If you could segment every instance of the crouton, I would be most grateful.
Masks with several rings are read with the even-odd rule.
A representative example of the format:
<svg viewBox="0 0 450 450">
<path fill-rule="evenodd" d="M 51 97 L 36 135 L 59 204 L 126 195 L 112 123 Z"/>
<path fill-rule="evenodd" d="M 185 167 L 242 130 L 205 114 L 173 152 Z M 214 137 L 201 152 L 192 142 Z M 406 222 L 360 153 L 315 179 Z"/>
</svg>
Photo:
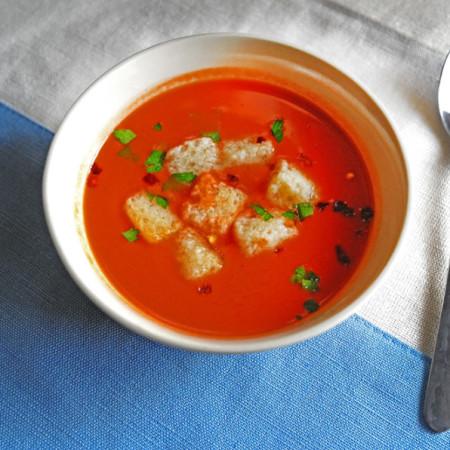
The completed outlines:
<svg viewBox="0 0 450 450">
<path fill-rule="evenodd" d="M 309 202 L 317 196 L 314 183 L 302 174 L 294 165 L 290 164 L 284 160 L 280 160 L 277 164 L 270 180 L 267 192 L 267 197 L 273 204 L 283 208 L 291 208 L 294 204 L 302 202 Z"/>
<path fill-rule="evenodd" d="M 185 228 L 177 235 L 177 250 L 176 255 L 181 267 L 181 272 L 186 279 L 195 279 L 207 276 L 216 273 L 222 269 L 223 263 L 220 257 L 207 242 L 204 238 L 199 235 L 196 231 L 190 228 Z"/>
<path fill-rule="evenodd" d="M 244 254 L 248 256 L 253 256 L 264 251 L 276 249 L 280 244 L 286 240 L 296 236 L 299 232 L 293 222 L 281 217 L 274 217 L 266 221 L 259 217 L 255 218 L 242 216 L 236 219 L 233 228 L 235 238 Z"/>
<path fill-rule="evenodd" d="M 274 148 L 270 140 L 266 140 L 262 142 L 255 142 L 248 138 L 246 139 L 231 141 L 225 141 L 223 145 L 222 156 L 222 163 L 223 167 L 228 167 L 240 165 L 259 164 L 267 162 L 272 156 L 274 152 Z"/>
<path fill-rule="evenodd" d="M 247 197 L 241 190 L 231 187 L 224 183 L 218 181 L 210 174 L 204 174 L 198 180 L 192 191 L 191 195 L 194 201 L 187 201 L 183 206 L 183 219 L 206 234 L 211 235 L 221 235 L 225 234 L 243 207 Z"/>
<path fill-rule="evenodd" d="M 173 148 L 168 151 L 166 157 L 166 164 L 170 173 L 191 172 L 197 175 L 218 167 L 219 163 L 219 151 L 217 146 L 210 137 L 203 137 L 196 139 L 185 141 L 183 144 Z"/>
<path fill-rule="evenodd" d="M 181 223 L 177 217 L 168 208 L 164 208 L 158 204 L 152 203 L 145 192 L 141 192 L 129 198 L 128 198 L 125 204 L 125 210 L 134 227 L 140 230 L 142 236 L 150 243 L 155 243 L 167 238 L 181 228 Z"/>
</svg>

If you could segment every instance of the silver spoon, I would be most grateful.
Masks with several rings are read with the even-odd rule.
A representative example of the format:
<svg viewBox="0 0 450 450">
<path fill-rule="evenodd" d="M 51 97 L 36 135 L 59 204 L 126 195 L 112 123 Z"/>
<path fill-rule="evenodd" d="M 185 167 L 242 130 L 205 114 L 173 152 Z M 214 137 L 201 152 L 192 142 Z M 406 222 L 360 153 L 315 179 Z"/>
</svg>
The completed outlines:
<svg viewBox="0 0 450 450">
<path fill-rule="evenodd" d="M 450 429 L 450 270 L 449 272 L 446 289 L 437 338 L 427 386 L 425 395 L 424 406 L 424 417 L 431 429 L 437 432 L 442 432 Z M 444 64 L 441 75 L 438 92 L 438 102 L 439 110 L 442 122 L 448 134 L 450 135 L 450 52 Z"/>
</svg>

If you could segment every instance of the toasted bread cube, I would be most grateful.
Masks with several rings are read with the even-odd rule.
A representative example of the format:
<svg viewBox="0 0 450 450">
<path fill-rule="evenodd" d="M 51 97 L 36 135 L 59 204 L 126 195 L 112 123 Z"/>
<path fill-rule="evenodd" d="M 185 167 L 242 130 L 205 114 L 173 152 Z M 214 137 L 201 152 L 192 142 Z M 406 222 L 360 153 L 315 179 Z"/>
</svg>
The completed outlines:
<svg viewBox="0 0 450 450">
<path fill-rule="evenodd" d="M 218 181 L 210 174 L 204 174 L 198 180 L 191 193 L 193 201 L 187 201 L 183 207 L 183 219 L 203 232 L 208 235 L 222 235 L 226 233 L 237 216 L 243 207 L 247 197 L 241 190 L 231 187 L 224 183 Z"/>
<path fill-rule="evenodd" d="M 241 216 L 235 222 L 233 228 L 235 238 L 244 254 L 248 256 L 253 256 L 267 250 L 274 250 L 283 242 L 298 235 L 298 231 L 293 222 L 281 217 L 274 217 L 266 221 L 259 217 L 255 218 L 251 217 Z"/>
<path fill-rule="evenodd" d="M 135 228 L 139 229 L 144 239 L 151 243 L 158 242 L 167 238 L 181 228 L 181 223 L 175 214 L 168 209 L 162 207 L 156 204 L 152 203 L 145 192 L 141 192 L 129 198 L 128 198 L 125 204 L 125 209 L 128 216 Z"/>
<path fill-rule="evenodd" d="M 262 142 L 254 142 L 249 138 L 233 141 L 225 141 L 223 145 L 222 156 L 222 163 L 223 167 L 229 167 L 233 166 L 265 163 L 270 160 L 274 153 L 274 148 L 270 140 L 266 140 Z"/>
<path fill-rule="evenodd" d="M 222 269 L 223 263 L 219 255 L 213 249 L 203 237 L 199 235 L 196 231 L 190 228 L 185 228 L 177 235 L 177 258 L 181 266 L 181 272 L 186 279 L 195 279 L 207 276 L 216 273 Z"/>
<path fill-rule="evenodd" d="M 197 175 L 201 173 L 206 172 L 219 166 L 219 151 L 217 146 L 210 137 L 204 137 L 185 141 L 182 145 L 173 148 L 168 151 L 166 157 L 166 163 L 170 174 L 184 172 L 192 172 Z"/>
<path fill-rule="evenodd" d="M 274 204 L 283 208 L 291 208 L 294 204 L 302 202 L 309 202 L 316 198 L 316 189 L 314 183 L 306 177 L 293 165 L 284 160 L 280 160 L 277 164 L 270 180 L 267 192 L 267 198 Z"/>
</svg>

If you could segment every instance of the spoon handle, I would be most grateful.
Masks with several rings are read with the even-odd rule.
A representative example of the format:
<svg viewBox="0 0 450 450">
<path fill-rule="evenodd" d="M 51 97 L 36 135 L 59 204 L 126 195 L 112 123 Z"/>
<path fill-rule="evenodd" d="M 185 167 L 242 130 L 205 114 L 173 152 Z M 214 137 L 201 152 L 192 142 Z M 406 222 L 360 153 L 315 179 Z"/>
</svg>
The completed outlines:
<svg viewBox="0 0 450 450">
<path fill-rule="evenodd" d="M 435 348 L 430 370 L 425 396 L 424 405 L 424 416 L 427 423 L 431 429 L 437 432 L 442 432 L 450 429 L 450 270 L 449 270 L 443 306 Z"/>
</svg>

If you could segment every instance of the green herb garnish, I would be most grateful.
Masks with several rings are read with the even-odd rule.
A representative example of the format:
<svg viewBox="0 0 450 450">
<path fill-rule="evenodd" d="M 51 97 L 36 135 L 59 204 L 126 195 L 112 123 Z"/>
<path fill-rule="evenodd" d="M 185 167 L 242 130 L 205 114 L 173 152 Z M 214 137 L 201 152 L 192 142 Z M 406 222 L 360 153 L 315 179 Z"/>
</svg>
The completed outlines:
<svg viewBox="0 0 450 450">
<path fill-rule="evenodd" d="M 304 302 L 304 306 L 307 311 L 311 313 L 312 313 L 318 310 L 319 308 L 319 304 L 313 299 L 309 299 Z"/>
<path fill-rule="evenodd" d="M 163 185 L 162 188 L 163 191 L 172 190 L 178 191 L 184 189 L 198 177 L 192 172 L 181 172 L 179 173 L 175 173 L 171 175 Z"/>
<path fill-rule="evenodd" d="M 295 220 L 297 218 L 297 214 L 293 211 L 289 210 L 282 213 L 282 216 L 287 218 L 291 220 Z"/>
<path fill-rule="evenodd" d="M 134 153 L 133 152 L 129 146 L 126 146 L 117 152 L 117 154 L 118 156 L 129 160 L 135 161 L 135 162 L 139 160 L 139 156 Z"/>
<path fill-rule="evenodd" d="M 193 182 L 196 178 L 197 176 L 192 172 L 182 172 L 178 173 L 175 173 L 171 175 L 176 181 L 183 183 L 189 183 Z"/>
<path fill-rule="evenodd" d="M 273 216 L 272 214 L 271 214 L 264 208 L 260 205 L 256 204 L 254 204 L 250 207 L 265 221 L 267 221 L 274 217 Z"/>
<path fill-rule="evenodd" d="M 296 206 L 297 213 L 300 220 L 303 220 L 308 217 L 313 215 L 314 213 L 314 207 L 311 203 L 305 202 L 301 203 L 298 203 Z"/>
<path fill-rule="evenodd" d="M 189 184 L 190 184 L 198 177 L 192 172 L 180 172 L 176 173 L 173 173 L 164 183 L 162 187 L 163 191 L 167 191 L 171 190 L 175 191 L 179 191 L 187 188 Z"/>
<path fill-rule="evenodd" d="M 302 278 L 301 284 L 303 288 L 309 291 L 314 292 L 318 291 L 320 279 L 314 272 L 310 271 L 309 272 L 308 271 L 303 279 Z"/>
<path fill-rule="evenodd" d="M 306 274 L 306 270 L 304 266 L 298 266 L 294 271 L 294 273 L 291 278 L 291 282 L 295 284 L 301 284 L 301 282 L 305 276 Z"/>
<path fill-rule="evenodd" d="M 301 203 L 299 203 L 295 205 L 295 211 L 291 210 L 286 211 L 282 213 L 282 217 L 283 216 L 291 220 L 294 220 L 299 219 L 302 221 L 306 218 L 314 214 L 314 207 L 311 203 L 305 202 Z"/>
<path fill-rule="evenodd" d="M 320 277 L 311 271 L 306 271 L 305 266 L 298 266 L 294 271 L 294 273 L 291 278 L 291 282 L 295 284 L 299 284 L 303 288 L 309 291 L 314 292 L 318 291 L 319 287 Z"/>
<path fill-rule="evenodd" d="M 165 152 L 164 152 L 160 150 L 153 150 L 150 155 L 145 162 L 145 164 L 147 167 L 147 172 L 149 173 L 158 172 L 162 170 L 163 165 L 165 157 Z"/>
<path fill-rule="evenodd" d="M 282 141 L 284 133 L 284 120 L 282 119 L 276 119 L 272 124 L 271 128 L 271 132 L 277 142 L 279 143 Z"/>
<path fill-rule="evenodd" d="M 127 144 L 129 143 L 136 138 L 136 135 L 132 130 L 128 129 L 118 129 L 113 132 L 113 133 L 115 137 L 119 142 L 123 144 Z"/>
<path fill-rule="evenodd" d="M 166 209 L 168 207 L 169 203 L 168 199 L 164 197 L 160 196 L 156 196 L 155 201 L 158 205 Z"/>
<path fill-rule="evenodd" d="M 158 131 L 158 132 L 162 130 L 162 124 L 159 122 L 155 123 L 153 126 L 153 130 Z"/>
<path fill-rule="evenodd" d="M 163 208 L 167 208 L 169 204 L 169 200 L 165 197 L 157 195 L 151 193 L 147 193 L 147 196 L 151 201 L 155 201 L 155 203 Z"/>
<path fill-rule="evenodd" d="M 202 136 L 211 138 L 213 141 L 214 142 L 218 143 L 221 139 L 220 133 L 217 131 L 208 131 L 210 132 L 206 132 L 202 133 Z"/>
<path fill-rule="evenodd" d="M 129 242 L 133 242 L 138 240 L 138 236 L 140 232 L 139 230 L 132 228 L 131 228 L 127 230 L 123 232 L 122 231 L 122 236 Z"/>
</svg>

